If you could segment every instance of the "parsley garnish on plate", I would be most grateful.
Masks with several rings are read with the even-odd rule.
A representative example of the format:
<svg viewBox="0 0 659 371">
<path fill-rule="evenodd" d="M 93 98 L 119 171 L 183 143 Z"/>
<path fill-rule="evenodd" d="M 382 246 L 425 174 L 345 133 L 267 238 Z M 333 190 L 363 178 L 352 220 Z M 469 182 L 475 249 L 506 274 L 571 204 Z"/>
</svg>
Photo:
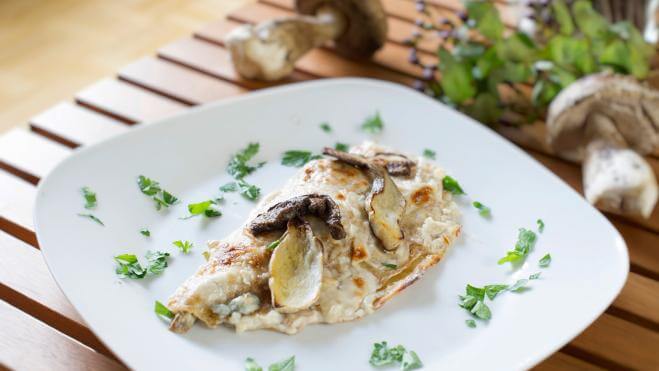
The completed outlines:
<svg viewBox="0 0 659 371">
<path fill-rule="evenodd" d="M 149 273 L 156 275 L 161 274 L 168 265 L 168 259 L 171 254 L 163 252 L 157 251 L 148 251 L 145 255 L 148 263 L 147 269 Z"/>
<path fill-rule="evenodd" d="M 234 155 L 227 166 L 227 173 L 236 179 L 241 179 L 250 174 L 265 164 L 265 162 L 262 162 L 255 165 L 250 165 L 249 162 L 258 152 L 260 147 L 259 143 L 249 143 L 247 147 Z"/>
<path fill-rule="evenodd" d="M 78 216 L 87 218 L 93 221 L 102 226 L 104 226 L 104 223 L 98 218 L 92 214 L 88 213 L 77 213 Z"/>
<path fill-rule="evenodd" d="M 245 371 L 261 371 L 263 370 L 261 366 L 257 364 L 255 360 L 253 358 L 249 357 L 245 359 Z"/>
<path fill-rule="evenodd" d="M 382 263 L 383 266 L 389 269 L 392 269 L 393 270 L 398 268 L 399 267 L 395 264 L 389 263 Z"/>
<path fill-rule="evenodd" d="M 332 132 L 332 128 L 329 124 L 328 122 L 324 122 L 320 124 L 321 131 L 322 130 L 327 133 L 331 133 Z"/>
<path fill-rule="evenodd" d="M 465 320 L 466 325 L 471 328 L 475 328 L 476 326 L 476 322 L 472 319 L 469 319 Z"/>
<path fill-rule="evenodd" d="M 143 228 L 139 230 L 140 234 L 141 234 L 146 237 L 150 237 L 151 236 L 151 232 L 147 228 Z"/>
<path fill-rule="evenodd" d="M 538 236 L 533 231 L 522 228 L 519 231 L 518 240 L 515 246 L 514 250 L 508 251 L 505 257 L 501 258 L 498 262 L 499 265 L 503 264 L 507 262 L 515 263 L 524 260 L 531 250 L 532 250 Z"/>
<path fill-rule="evenodd" d="M 541 272 L 537 272 L 533 274 L 532 273 L 529 277 L 529 280 L 534 280 L 539 279 L 539 278 L 541 274 Z"/>
<path fill-rule="evenodd" d="M 120 278 L 142 279 L 149 273 L 155 275 L 161 274 L 168 265 L 168 261 L 169 253 L 166 253 L 158 251 L 148 251 L 145 255 L 148 263 L 147 267 L 145 269 L 140 263 L 136 255 L 132 254 L 124 254 L 115 256 L 114 259 L 117 264 L 115 271 Z"/>
<path fill-rule="evenodd" d="M 465 193 L 459 184 L 455 179 L 450 176 L 446 175 L 442 180 L 443 188 L 447 191 L 455 195 L 461 195 L 465 194 Z"/>
<path fill-rule="evenodd" d="M 543 268 L 545 268 L 549 266 L 551 262 L 552 259 L 550 254 L 548 252 L 546 255 L 542 257 L 539 261 L 539 266 Z"/>
<path fill-rule="evenodd" d="M 89 187 L 86 186 L 81 188 L 81 191 L 85 200 L 85 205 L 83 206 L 87 209 L 92 209 L 96 207 L 97 206 L 97 202 L 96 193 L 92 191 Z"/>
<path fill-rule="evenodd" d="M 336 150 L 344 152 L 348 152 L 349 150 L 349 145 L 344 143 L 338 142 L 336 142 L 334 147 Z"/>
<path fill-rule="evenodd" d="M 389 348 L 386 341 L 383 341 L 379 343 L 375 343 L 370 357 L 369 362 L 372 366 L 378 367 L 396 364 L 400 364 L 402 370 L 407 371 L 417 369 L 422 367 L 422 363 L 417 354 L 413 351 L 408 351 L 401 345 Z"/>
<path fill-rule="evenodd" d="M 491 215 L 491 209 L 485 205 L 478 201 L 474 201 L 472 204 L 475 208 L 479 210 L 479 214 L 484 217 L 487 217 Z"/>
<path fill-rule="evenodd" d="M 542 219 L 538 219 L 537 222 L 538 227 L 538 231 L 541 233 L 543 233 L 545 226 L 545 225 Z"/>
<path fill-rule="evenodd" d="M 174 313 L 168 308 L 163 304 L 159 301 L 156 300 L 155 303 L 154 311 L 157 315 L 165 317 L 169 319 L 173 319 L 174 317 Z"/>
<path fill-rule="evenodd" d="M 162 207 L 167 208 L 175 204 L 179 201 L 177 197 L 165 190 L 161 188 L 158 182 L 142 175 L 139 175 L 138 178 L 137 183 L 142 193 L 150 197 L 155 201 L 156 209 L 160 211 Z"/>
<path fill-rule="evenodd" d="M 235 182 L 231 182 L 224 185 L 220 187 L 220 191 L 227 193 L 239 191 L 242 196 L 252 201 L 258 199 L 260 195 L 260 188 L 254 185 L 250 184 L 243 179 L 239 179 Z"/>
<path fill-rule="evenodd" d="M 313 154 L 309 151 L 299 150 L 289 150 L 284 153 L 281 162 L 282 165 L 292 167 L 300 167 L 304 165 L 309 161 L 319 159 L 323 157 L 321 155 Z"/>
<path fill-rule="evenodd" d="M 424 149 L 423 152 L 423 156 L 429 159 L 435 160 L 436 158 L 436 153 L 434 150 L 428 149 Z"/>
<path fill-rule="evenodd" d="M 268 371 L 294 371 L 295 369 L 295 356 L 292 356 L 288 358 L 278 362 L 272 364 L 268 367 Z"/>
<path fill-rule="evenodd" d="M 238 186 L 236 182 L 230 182 L 220 187 L 220 191 L 225 192 L 235 192 L 238 190 Z"/>
<path fill-rule="evenodd" d="M 188 204 L 188 210 L 190 215 L 182 219 L 187 219 L 199 215 L 203 215 L 209 218 L 222 216 L 222 212 L 218 209 L 216 200 L 208 200 L 198 203 Z"/>
<path fill-rule="evenodd" d="M 378 110 L 374 115 L 367 117 L 360 127 L 365 132 L 372 134 L 377 134 L 382 132 L 384 125 Z"/>
<path fill-rule="evenodd" d="M 178 240 L 173 242 L 173 246 L 174 245 L 179 248 L 180 251 L 185 254 L 188 254 L 193 246 L 194 246 L 192 242 L 186 241 Z"/>
</svg>

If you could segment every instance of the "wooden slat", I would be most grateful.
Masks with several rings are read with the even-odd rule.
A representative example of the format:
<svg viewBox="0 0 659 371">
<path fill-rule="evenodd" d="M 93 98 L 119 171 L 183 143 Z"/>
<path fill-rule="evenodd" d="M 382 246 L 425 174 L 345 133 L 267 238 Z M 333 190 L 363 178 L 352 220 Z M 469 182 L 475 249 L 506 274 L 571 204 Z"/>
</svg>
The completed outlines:
<svg viewBox="0 0 659 371">
<path fill-rule="evenodd" d="M 166 117 L 183 110 L 189 106 L 179 102 L 157 95 L 128 83 L 112 79 L 104 79 L 88 87 L 77 94 L 76 99 L 79 103 L 98 111 L 130 123 L 143 122 L 151 121 Z"/>
<path fill-rule="evenodd" d="M 30 125 L 32 130 L 68 146 L 72 147 L 76 147 L 80 145 L 88 145 L 114 136 L 124 132 L 129 129 L 125 124 L 75 104 L 68 102 L 62 102 L 45 111 L 30 120 Z"/>
<path fill-rule="evenodd" d="M 0 170 L 0 229 L 5 231 L 28 243 L 36 246 L 37 242 L 36 237 L 33 231 L 33 213 L 34 203 L 36 196 L 36 188 L 31 184 L 23 180 L 4 171 Z"/>
<path fill-rule="evenodd" d="M 297 71 L 285 79 L 275 82 L 266 82 L 244 79 L 233 68 L 228 51 L 220 46 L 194 38 L 184 38 L 163 47 L 158 51 L 158 56 L 162 58 L 196 70 L 212 76 L 232 82 L 242 87 L 252 89 L 256 89 L 309 79 L 312 76 Z M 225 33 L 226 29 L 220 27 Z"/>
<path fill-rule="evenodd" d="M 161 59 L 146 57 L 135 62 L 123 68 L 119 73 L 120 78 L 165 96 L 188 104 L 195 105 L 214 101 L 245 92 L 245 89 L 190 69 L 172 63 Z"/>
<path fill-rule="evenodd" d="M 623 289 L 613 304 L 614 308 L 622 312 L 611 312 L 617 315 L 626 316 L 628 313 L 630 321 L 636 321 L 641 320 L 641 324 L 645 324 L 649 328 L 659 331 L 659 281 L 631 272 Z"/>
<path fill-rule="evenodd" d="M 5 301 L 77 340 L 108 356 L 114 357 L 111 353 L 89 329 L 82 319 L 62 293 L 52 277 L 39 251 L 32 247 L 0 231 L 0 253 L 2 257 L 0 261 L 0 299 Z"/>
<path fill-rule="evenodd" d="M 64 371 L 75 370 L 100 370 L 104 371 L 117 370 L 126 370 L 126 368 L 114 361 L 73 340 L 4 302 L 0 300 L 0 335 L 0 363 L 11 369 L 20 370 L 60 370 Z"/>
<path fill-rule="evenodd" d="M 421 78 L 423 74 L 422 70 L 416 66 L 411 64 L 406 60 L 409 53 L 408 47 L 392 43 L 387 43 L 372 57 L 373 63 L 386 67 L 395 71 L 399 71 L 411 76 Z M 291 11 L 259 3 L 254 3 L 243 7 L 239 8 L 229 14 L 229 19 L 241 22 L 250 23 L 259 23 L 271 19 L 285 17 L 295 14 Z M 308 65 L 304 61 L 309 55 L 321 50 L 317 49 L 304 56 L 297 64 L 298 68 L 315 75 L 330 77 L 325 74 L 317 70 L 320 66 L 318 64 Z M 409 32 L 399 30 L 405 34 L 389 32 L 390 35 L 395 35 L 396 39 L 400 42 L 405 38 L 409 37 L 412 28 L 409 28 Z M 362 66 L 362 67 L 355 66 L 353 69 L 362 68 L 370 64 L 363 61 L 346 61 L 345 64 L 354 64 Z M 423 56 L 424 62 L 429 63 L 436 64 L 437 59 L 433 56 Z M 336 62 L 329 60 L 324 60 L 324 64 L 330 65 Z M 403 21 L 393 19 L 390 23 L 402 22 Z M 339 57 L 332 55 L 333 60 Z M 306 68 L 314 68 L 314 70 L 306 70 Z M 338 76 L 334 74 L 329 76 Z"/>
<path fill-rule="evenodd" d="M 593 357 L 592 362 L 598 362 L 608 368 L 622 368 L 644 370 L 659 370 L 659 333 L 655 332 L 608 314 L 604 314 L 566 347 L 566 351 L 573 355 L 577 354 L 580 358 L 585 357 Z"/>
<path fill-rule="evenodd" d="M 637 227 L 632 225 L 627 222 L 620 221 L 615 219 L 611 220 L 614 225 L 623 236 L 626 242 L 629 247 L 629 251 L 631 263 L 631 270 L 638 273 L 648 276 L 656 280 L 659 280 L 659 245 L 659 235 L 655 233 L 642 233 Z"/>
<path fill-rule="evenodd" d="M 62 145 L 22 129 L 14 129 L 5 134 L 0 137 L 0 167 L 12 173 L 17 175 L 30 182 L 36 184 L 38 178 L 45 175 L 58 163 L 70 154 L 71 150 Z"/>
<path fill-rule="evenodd" d="M 568 370 L 573 371 L 599 371 L 605 369 L 593 364 L 561 352 L 557 352 L 535 367 L 533 370 L 538 371 L 564 371 Z"/>
</svg>

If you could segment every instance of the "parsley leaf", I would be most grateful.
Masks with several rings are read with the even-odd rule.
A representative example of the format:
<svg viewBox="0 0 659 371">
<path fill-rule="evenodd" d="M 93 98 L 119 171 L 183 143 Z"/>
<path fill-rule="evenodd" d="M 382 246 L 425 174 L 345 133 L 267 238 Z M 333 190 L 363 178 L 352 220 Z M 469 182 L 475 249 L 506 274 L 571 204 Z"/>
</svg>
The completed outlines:
<svg viewBox="0 0 659 371">
<path fill-rule="evenodd" d="M 97 202 L 96 193 L 92 191 L 89 187 L 86 186 L 81 188 L 82 193 L 85 200 L 85 205 L 83 206 L 87 209 L 92 209 L 96 207 L 97 206 Z"/>
<path fill-rule="evenodd" d="M 144 278 L 147 272 L 141 265 L 137 259 L 136 255 L 132 254 L 124 254 L 113 257 L 117 265 L 115 271 L 117 275 L 121 278 L 125 278 L 138 279 Z"/>
<path fill-rule="evenodd" d="M 436 152 L 430 149 L 424 149 L 423 152 L 423 156 L 429 159 L 433 159 L 432 160 L 436 159 Z"/>
<path fill-rule="evenodd" d="M 395 264 L 389 263 L 383 263 L 381 264 L 385 267 L 394 270 L 392 269 L 396 269 L 399 267 Z"/>
<path fill-rule="evenodd" d="M 529 280 L 534 280 L 539 279 L 539 278 L 541 274 L 541 272 L 537 272 L 533 274 L 532 273 L 529 277 Z"/>
<path fill-rule="evenodd" d="M 457 181 L 453 178 L 447 175 L 442 180 L 443 188 L 449 192 L 455 195 L 461 195 L 465 194 L 465 193 Z"/>
<path fill-rule="evenodd" d="M 538 231 L 541 233 L 543 233 L 545 225 L 542 219 L 538 219 L 537 222 L 538 227 Z"/>
<path fill-rule="evenodd" d="M 239 179 L 237 183 L 241 195 L 250 200 L 255 200 L 259 198 L 260 194 L 260 188 L 254 185 L 248 183 L 242 179 Z"/>
<path fill-rule="evenodd" d="M 284 153 L 281 162 L 281 164 L 285 166 L 296 167 L 300 167 L 310 161 L 322 158 L 322 155 L 313 155 L 310 151 L 296 150 L 289 150 Z"/>
<path fill-rule="evenodd" d="M 482 319 L 487 320 L 491 319 L 491 312 L 489 308 L 484 302 L 485 301 L 477 301 L 475 305 L 471 308 L 471 313 L 475 315 L 479 318 Z"/>
<path fill-rule="evenodd" d="M 272 364 L 269 366 L 268 371 L 294 371 L 295 369 L 295 356 L 291 356 L 291 357 L 276 363 Z"/>
<path fill-rule="evenodd" d="M 188 210 L 191 214 L 189 216 L 184 218 L 185 219 L 200 215 L 204 215 L 209 218 L 218 217 L 222 215 L 221 211 L 216 207 L 217 203 L 214 199 L 192 204 L 188 204 Z"/>
<path fill-rule="evenodd" d="M 146 195 L 151 197 L 155 202 L 156 210 L 161 210 L 162 206 L 166 208 L 175 204 L 179 201 L 177 197 L 167 191 L 162 189 L 157 181 L 151 179 L 139 174 L 137 182 L 141 192 Z"/>
<path fill-rule="evenodd" d="M 325 132 L 328 133 L 332 132 L 332 128 L 329 124 L 328 122 L 324 122 L 320 124 L 320 128 Z"/>
<path fill-rule="evenodd" d="M 543 268 L 545 268 L 549 266 L 551 262 L 552 259 L 550 254 L 548 252 L 546 255 L 542 257 L 539 261 L 539 266 Z"/>
<path fill-rule="evenodd" d="M 487 296 L 490 300 L 494 300 L 497 295 L 508 288 L 508 285 L 500 284 L 495 284 L 493 285 L 488 285 L 484 286 L 484 289 Z"/>
<path fill-rule="evenodd" d="M 365 132 L 373 134 L 379 134 L 383 129 L 383 123 L 380 114 L 378 110 L 374 115 L 367 117 L 360 127 Z"/>
<path fill-rule="evenodd" d="M 413 351 L 408 351 L 401 345 L 389 348 L 386 341 L 383 341 L 379 343 L 375 343 L 369 361 L 370 364 L 377 367 L 382 366 L 391 365 L 397 363 L 401 364 L 401 370 L 413 370 L 422 367 L 422 363 L 417 354 Z"/>
<path fill-rule="evenodd" d="M 237 182 L 230 182 L 220 187 L 220 191 L 225 192 L 236 192 L 238 189 L 238 185 L 235 183 Z"/>
<path fill-rule="evenodd" d="M 491 215 L 491 209 L 478 201 L 474 201 L 472 204 L 473 206 L 479 210 L 479 214 L 484 217 L 487 217 Z"/>
<path fill-rule="evenodd" d="M 158 251 L 148 251 L 145 255 L 148 262 L 148 266 L 147 268 L 148 272 L 152 274 L 157 275 L 161 274 L 168 265 L 168 258 L 171 254 Z"/>
<path fill-rule="evenodd" d="M 409 351 L 404 353 L 402 358 L 401 365 L 401 370 L 406 371 L 417 369 L 423 366 L 421 361 L 415 351 Z"/>
<path fill-rule="evenodd" d="M 79 213 L 76 215 L 87 218 L 97 223 L 102 226 L 104 226 L 104 223 L 98 218 L 92 214 L 88 213 Z"/>
<path fill-rule="evenodd" d="M 139 233 L 146 237 L 150 237 L 151 235 L 150 231 L 146 228 L 142 228 L 139 232 L 141 232 Z"/>
<path fill-rule="evenodd" d="M 258 365 L 254 359 L 249 357 L 245 360 L 245 371 L 262 371 L 262 367 Z"/>
<path fill-rule="evenodd" d="M 248 163 L 258 152 L 260 147 L 259 143 L 249 143 L 247 147 L 235 154 L 228 164 L 227 169 L 228 174 L 237 179 L 241 179 L 250 174 L 265 164 L 265 162 L 262 162 L 256 165 L 249 165 Z"/>
<path fill-rule="evenodd" d="M 336 150 L 344 152 L 348 152 L 349 150 L 349 145 L 344 143 L 338 142 L 337 142 L 334 147 Z"/>
<path fill-rule="evenodd" d="M 274 241 L 267 245 L 266 249 L 269 250 L 273 250 L 281 243 L 281 239 L 278 239 Z"/>
<path fill-rule="evenodd" d="M 174 245 L 179 248 L 179 249 L 182 253 L 187 254 L 189 253 L 191 248 L 194 246 L 192 242 L 186 241 L 176 240 L 178 241 L 174 241 L 173 244 Z"/>
<path fill-rule="evenodd" d="M 472 319 L 469 319 L 465 320 L 466 325 L 471 328 L 475 328 L 476 326 L 476 322 Z"/>
<path fill-rule="evenodd" d="M 499 265 L 509 262 L 514 263 L 519 261 L 525 259 L 534 246 L 537 236 L 533 231 L 521 228 L 518 236 L 518 240 L 515 246 L 514 250 L 508 251 L 505 257 L 501 258 L 498 262 Z"/>
<path fill-rule="evenodd" d="M 527 279 L 520 279 L 514 283 L 508 290 L 512 292 L 519 292 L 523 290 L 528 283 L 529 280 Z"/>
<path fill-rule="evenodd" d="M 154 310 L 157 315 L 165 317 L 169 319 L 173 319 L 174 317 L 174 313 L 168 308 L 163 304 L 159 301 L 156 300 Z"/>
</svg>

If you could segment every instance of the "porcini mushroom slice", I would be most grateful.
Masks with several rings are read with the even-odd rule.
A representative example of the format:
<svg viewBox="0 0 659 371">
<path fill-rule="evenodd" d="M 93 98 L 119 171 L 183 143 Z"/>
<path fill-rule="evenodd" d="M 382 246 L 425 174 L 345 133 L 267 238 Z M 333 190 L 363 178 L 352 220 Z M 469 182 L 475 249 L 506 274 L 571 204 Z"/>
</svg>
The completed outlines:
<svg viewBox="0 0 659 371">
<path fill-rule="evenodd" d="M 328 195 L 314 194 L 298 196 L 278 203 L 269 208 L 266 212 L 259 214 L 247 227 L 250 232 L 255 235 L 286 228 L 288 222 L 293 219 L 309 215 L 318 217 L 326 223 L 333 239 L 339 240 L 345 238 L 345 231 L 341 222 L 341 215 L 337 204 Z"/>
<path fill-rule="evenodd" d="M 385 152 L 381 152 L 376 154 L 372 159 L 373 162 L 380 165 L 385 167 L 390 175 L 397 176 L 410 176 L 413 172 L 416 163 L 405 156 L 401 154 Z"/>
<path fill-rule="evenodd" d="M 594 141 L 587 148 L 587 155 L 583 165 L 584 192 L 587 200 L 592 204 L 606 210 L 626 214 L 635 214 L 649 217 L 657 200 L 658 194 L 657 182 L 651 167 L 639 154 L 631 150 L 623 148 L 615 148 L 606 143 L 599 141 Z"/>
<path fill-rule="evenodd" d="M 396 185 L 390 177 L 387 170 L 383 167 L 373 162 L 362 156 L 339 151 L 329 148 L 325 148 L 322 153 L 336 158 L 351 165 L 367 170 L 369 175 L 372 179 L 371 189 L 365 200 L 365 208 L 368 214 L 369 222 L 372 232 L 381 242 L 385 250 L 391 251 L 397 249 L 405 237 L 400 226 L 400 221 L 404 213 L 406 203 L 405 199 Z"/>
<path fill-rule="evenodd" d="M 371 171 L 376 174 L 373 180 L 372 188 L 365 201 L 370 226 L 373 233 L 380 241 L 385 249 L 389 251 L 397 249 L 403 241 L 404 237 L 400 224 L 406 205 L 405 199 L 395 184 L 383 168 L 377 169 L 375 166 Z"/>
<path fill-rule="evenodd" d="M 271 257 L 269 265 L 270 278 L 269 283 L 273 307 L 284 313 L 291 313 L 308 308 L 318 300 L 322 281 L 323 267 L 322 243 L 314 236 L 309 224 L 299 219 L 295 219 L 288 222 L 287 230 L 280 243 L 275 249 Z"/>
<path fill-rule="evenodd" d="M 181 334 L 187 332 L 194 324 L 197 318 L 193 314 L 186 312 L 177 312 L 171 322 L 169 327 L 170 331 Z"/>
</svg>

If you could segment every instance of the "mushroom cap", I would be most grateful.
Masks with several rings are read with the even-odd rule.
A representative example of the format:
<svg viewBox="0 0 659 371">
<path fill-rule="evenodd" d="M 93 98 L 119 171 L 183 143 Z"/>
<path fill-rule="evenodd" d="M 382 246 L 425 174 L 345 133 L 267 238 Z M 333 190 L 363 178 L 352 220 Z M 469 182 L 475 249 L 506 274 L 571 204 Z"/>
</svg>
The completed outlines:
<svg viewBox="0 0 659 371">
<path fill-rule="evenodd" d="M 349 57 L 358 58 L 368 58 L 385 43 L 388 26 L 385 12 L 379 0 L 295 0 L 295 6 L 297 11 L 302 14 L 315 15 L 320 8 L 327 6 L 337 11 L 345 17 L 347 25 L 342 35 L 335 39 L 336 50 L 340 53 Z"/>
<path fill-rule="evenodd" d="M 581 78 L 560 92 L 550 105 L 547 119 L 548 143 L 557 154 L 567 159 L 579 162 L 584 159 L 586 144 L 595 139 L 602 140 L 620 148 L 630 148 L 642 154 L 650 153 L 659 147 L 659 93 L 641 84 L 631 77 L 607 73 L 600 73 Z"/>
</svg>

